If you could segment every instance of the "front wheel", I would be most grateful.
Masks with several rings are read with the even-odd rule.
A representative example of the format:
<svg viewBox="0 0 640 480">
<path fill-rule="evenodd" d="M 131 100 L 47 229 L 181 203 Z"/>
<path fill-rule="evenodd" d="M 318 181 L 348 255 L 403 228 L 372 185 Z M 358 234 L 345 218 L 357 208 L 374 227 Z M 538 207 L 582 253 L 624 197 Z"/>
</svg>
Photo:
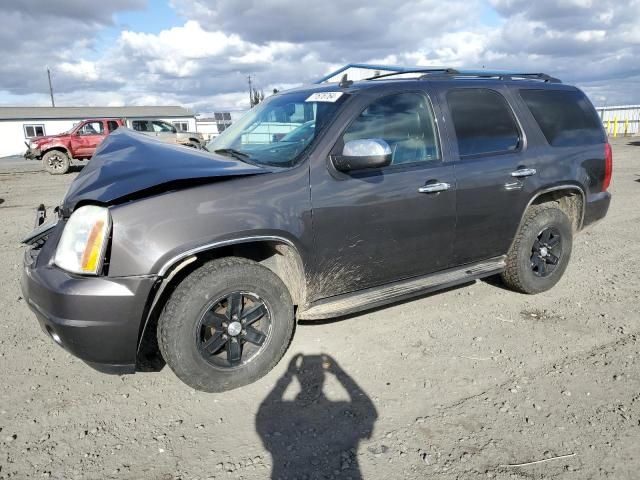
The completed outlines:
<svg viewBox="0 0 640 480">
<path fill-rule="evenodd" d="M 46 171 L 53 175 L 58 175 L 68 173 L 71 163 L 69 156 L 64 152 L 57 150 L 52 150 L 43 154 L 42 160 L 43 166 Z"/>
<path fill-rule="evenodd" d="M 506 268 L 502 275 L 502 279 L 508 287 L 519 292 L 530 294 L 540 293 L 553 287 L 561 278 L 568 265 L 572 249 L 572 224 L 566 214 L 554 204 L 548 205 L 535 205 L 529 208 L 525 215 L 523 222 L 510 249 L 506 259 Z"/>
<path fill-rule="evenodd" d="M 210 392 L 219 392 L 234 389 L 258 380 L 270 371 L 283 356 L 292 338 L 294 327 L 294 312 L 289 292 L 282 281 L 275 273 L 255 262 L 240 258 L 230 257 L 212 261 L 195 270 L 178 285 L 165 306 L 158 321 L 158 337 L 160 350 L 166 362 L 181 380 L 195 389 Z"/>
</svg>

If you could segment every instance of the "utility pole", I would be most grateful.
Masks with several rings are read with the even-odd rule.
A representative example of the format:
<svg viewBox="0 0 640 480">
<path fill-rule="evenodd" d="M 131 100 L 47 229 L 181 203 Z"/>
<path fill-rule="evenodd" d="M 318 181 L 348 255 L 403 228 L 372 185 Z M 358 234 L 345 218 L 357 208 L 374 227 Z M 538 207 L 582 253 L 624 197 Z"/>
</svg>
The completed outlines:
<svg viewBox="0 0 640 480">
<path fill-rule="evenodd" d="M 249 92 L 250 100 L 250 107 L 252 107 L 254 106 L 253 101 L 253 93 L 252 84 L 251 75 L 248 75 Z"/>
<path fill-rule="evenodd" d="M 53 91 L 51 79 L 50 69 L 48 68 L 47 67 L 47 71 L 49 87 L 51 101 L 52 107 L 56 107 L 55 106 Z"/>
</svg>

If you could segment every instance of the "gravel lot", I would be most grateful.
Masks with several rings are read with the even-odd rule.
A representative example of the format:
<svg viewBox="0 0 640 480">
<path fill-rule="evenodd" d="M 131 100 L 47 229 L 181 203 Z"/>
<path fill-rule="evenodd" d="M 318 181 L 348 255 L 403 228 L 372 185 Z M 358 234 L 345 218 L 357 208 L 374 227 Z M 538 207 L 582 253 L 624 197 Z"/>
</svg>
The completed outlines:
<svg viewBox="0 0 640 480">
<path fill-rule="evenodd" d="M 485 281 L 339 321 L 299 325 L 291 348 L 276 369 L 256 384 L 224 394 L 205 394 L 188 389 L 168 370 L 120 377 L 98 374 L 59 348 L 42 333 L 21 297 L 19 282 L 23 249 L 18 240 L 31 229 L 36 204 L 57 205 L 75 174 L 56 177 L 0 159 L 0 309 L 3 313 L 0 328 L 0 478 L 107 479 L 227 479 L 290 478 L 506 478 L 636 479 L 640 468 L 640 145 L 620 139 L 614 143 L 614 198 L 608 217 L 576 238 L 572 261 L 562 282 L 550 292 L 536 296 L 519 295 Z M 513 465 L 547 460 L 524 466 Z"/>
</svg>

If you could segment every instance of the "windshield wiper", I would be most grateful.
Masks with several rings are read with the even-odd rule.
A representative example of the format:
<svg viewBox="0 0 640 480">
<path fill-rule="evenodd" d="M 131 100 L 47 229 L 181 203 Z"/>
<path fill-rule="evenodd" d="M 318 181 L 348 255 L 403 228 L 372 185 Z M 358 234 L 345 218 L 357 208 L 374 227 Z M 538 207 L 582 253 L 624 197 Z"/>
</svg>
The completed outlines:
<svg viewBox="0 0 640 480">
<path fill-rule="evenodd" d="M 239 160 L 244 161 L 248 160 L 251 157 L 248 154 L 238 150 L 231 148 L 220 148 L 222 149 L 218 149 L 214 150 L 214 154 L 215 153 L 223 155 L 231 156 Z"/>
</svg>

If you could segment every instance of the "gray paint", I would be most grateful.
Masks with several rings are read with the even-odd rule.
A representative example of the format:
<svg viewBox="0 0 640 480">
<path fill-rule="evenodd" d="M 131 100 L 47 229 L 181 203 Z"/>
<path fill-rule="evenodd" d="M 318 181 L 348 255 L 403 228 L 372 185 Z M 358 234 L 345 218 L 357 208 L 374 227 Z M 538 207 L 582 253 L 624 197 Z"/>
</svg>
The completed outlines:
<svg viewBox="0 0 640 480">
<path fill-rule="evenodd" d="M 27 266 L 22 290 L 43 324 L 63 330 L 68 342 L 86 341 L 86 329 L 74 331 L 61 318 L 98 326 L 110 321 L 128 325 L 126 330 L 101 330 L 102 342 L 93 353 L 67 347 L 102 370 L 113 364 L 123 372 L 135 362 L 135 347 L 150 304 L 155 300 L 154 289 L 171 267 L 200 252 L 230 244 L 258 240 L 279 240 L 294 247 L 304 268 L 307 295 L 305 306 L 335 296 L 366 289 L 376 298 L 392 283 L 430 275 L 465 264 L 499 258 L 507 252 L 527 206 L 540 194 L 558 188 L 571 188 L 584 194 L 583 226 L 605 216 L 611 194 L 600 192 L 604 170 L 604 146 L 550 148 L 532 117 L 512 89 L 526 87 L 566 89 L 574 87 L 520 81 L 440 80 L 406 80 L 366 82 L 344 89 L 353 96 L 345 102 L 331 125 L 312 143 L 307 155 L 295 168 L 264 168 L 208 154 L 165 145 L 122 131 L 111 136 L 69 190 L 62 214 L 66 217 L 82 201 L 110 205 L 113 227 L 108 277 L 87 279 L 65 273 L 49 263 L 65 219 L 53 230 L 47 243 Z M 333 168 L 330 157 L 336 150 L 341 133 L 373 98 L 401 91 L 419 91 L 432 101 L 442 146 L 442 162 L 386 167 L 376 171 L 341 173 Z M 508 98 L 525 137 L 520 152 L 461 160 L 444 97 L 447 88 L 493 88 Z M 453 189 L 435 194 L 418 193 L 419 188 L 432 181 L 451 183 Z M 537 169 L 538 175 L 515 180 L 510 173 L 522 167 Z M 137 280 L 141 286 L 123 290 L 120 297 L 108 295 L 114 285 L 125 285 Z M 338 86 L 322 86 L 308 91 L 336 91 Z M 77 292 L 88 288 L 86 299 L 76 302 Z"/>
</svg>

